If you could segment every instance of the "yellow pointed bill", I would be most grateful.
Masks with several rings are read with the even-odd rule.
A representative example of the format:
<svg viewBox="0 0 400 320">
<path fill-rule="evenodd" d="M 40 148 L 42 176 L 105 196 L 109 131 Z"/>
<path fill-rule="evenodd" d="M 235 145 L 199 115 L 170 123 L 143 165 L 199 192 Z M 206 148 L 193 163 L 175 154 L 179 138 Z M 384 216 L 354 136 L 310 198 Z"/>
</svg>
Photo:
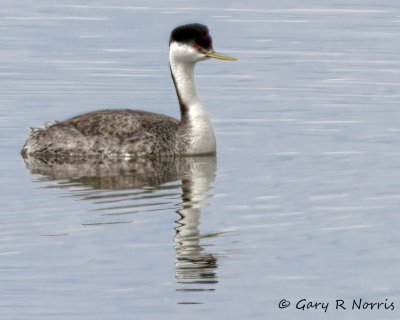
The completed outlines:
<svg viewBox="0 0 400 320">
<path fill-rule="evenodd" d="M 211 51 L 206 53 L 206 56 L 218 59 L 225 60 L 234 61 L 238 59 L 232 57 L 220 54 L 213 51 Z"/>
</svg>

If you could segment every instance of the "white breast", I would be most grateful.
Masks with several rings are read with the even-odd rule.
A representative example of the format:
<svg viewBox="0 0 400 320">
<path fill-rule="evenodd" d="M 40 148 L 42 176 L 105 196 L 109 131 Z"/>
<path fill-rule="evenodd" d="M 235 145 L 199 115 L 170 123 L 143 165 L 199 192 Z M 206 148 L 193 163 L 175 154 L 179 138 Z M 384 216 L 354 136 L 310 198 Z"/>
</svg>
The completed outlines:
<svg viewBox="0 0 400 320">
<path fill-rule="evenodd" d="M 214 153 L 216 150 L 216 140 L 212 125 L 204 110 L 200 104 L 190 105 L 189 111 L 190 127 L 190 133 L 189 154 L 199 154 Z"/>
</svg>

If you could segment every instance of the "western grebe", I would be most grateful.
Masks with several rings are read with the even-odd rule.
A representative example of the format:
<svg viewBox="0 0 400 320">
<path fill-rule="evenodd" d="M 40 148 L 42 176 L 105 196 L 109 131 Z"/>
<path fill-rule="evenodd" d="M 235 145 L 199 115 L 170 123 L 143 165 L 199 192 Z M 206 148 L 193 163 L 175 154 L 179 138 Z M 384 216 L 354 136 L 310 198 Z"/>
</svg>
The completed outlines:
<svg viewBox="0 0 400 320">
<path fill-rule="evenodd" d="M 175 28 L 171 33 L 169 44 L 169 60 L 171 73 L 180 107 L 181 115 L 180 121 L 165 115 L 143 111 L 131 110 L 104 110 L 92 112 L 77 116 L 61 122 L 56 122 L 43 128 L 31 129 L 30 134 L 21 151 L 22 156 L 32 155 L 51 156 L 83 156 L 87 155 L 104 156 L 131 156 L 162 155 L 191 155 L 212 154 L 216 152 L 216 141 L 212 126 L 197 96 L 194 80 L 194 68 L 196 63 L 211 58 L 226 60 L 237 60 L 234 58 L 216 53 L 212 46 L 212 40 L 207 26 L 200 24 L 187 24 Z"/>
</svg>

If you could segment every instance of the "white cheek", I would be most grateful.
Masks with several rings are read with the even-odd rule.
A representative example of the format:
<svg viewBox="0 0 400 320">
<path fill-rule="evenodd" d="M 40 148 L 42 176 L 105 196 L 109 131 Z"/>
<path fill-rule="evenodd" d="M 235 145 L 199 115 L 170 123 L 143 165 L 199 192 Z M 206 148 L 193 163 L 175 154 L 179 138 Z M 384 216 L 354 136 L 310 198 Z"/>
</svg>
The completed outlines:
<svg viewBox="0 0 400 320">
<path fill-rule="evenodd" d="M 208 58 L 203 54 L 201 53 L 196 49 L 189 45 L 176 43 L 177 42 L 174 42 L 170 44 L 169 54 L 170 58 L 170 59 L 184 63 L 194 63 L 202 60 L 206 60 Z"/>
</svg>

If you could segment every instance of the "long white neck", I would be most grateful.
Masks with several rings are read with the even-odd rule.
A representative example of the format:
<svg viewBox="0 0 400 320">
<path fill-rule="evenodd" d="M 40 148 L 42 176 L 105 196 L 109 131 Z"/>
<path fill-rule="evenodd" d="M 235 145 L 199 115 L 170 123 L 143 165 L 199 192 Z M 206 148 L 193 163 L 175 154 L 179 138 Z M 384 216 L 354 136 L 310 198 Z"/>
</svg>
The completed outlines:
<svg viewBox="0 0 400 320">
<path fill-rule="evenodd" d="M 194 105 L 201 105 L 201 104 L 197 95 L 194 79 L 194 73 L 195 63 L 184 63 L 178 62 L 173 59 L 170 59 L 170 65 L 172 74 L 176 88 L 178 96 L 180 100 L 179 102 L 188 108 Z"/>
<path fill-rule="evenodd" d="M 196 91 L 194 79 L 194 71 L 196 60 L 188 54 L 188 46 L 175 43 L 171 43 L 169 55 L 170 65 L 172 75 L 176 89 L 181 109 L 181 126 L 185 128 L 179 132 L 184 136 L 185 140 L 188 141 L 188 147 L 187 154 L 199 154 L 214 153 L 216 149 L 216 144 L 215 137 L 211 123 L 207 116 L 205 111 L 201 104 Z"/>
</svg>

